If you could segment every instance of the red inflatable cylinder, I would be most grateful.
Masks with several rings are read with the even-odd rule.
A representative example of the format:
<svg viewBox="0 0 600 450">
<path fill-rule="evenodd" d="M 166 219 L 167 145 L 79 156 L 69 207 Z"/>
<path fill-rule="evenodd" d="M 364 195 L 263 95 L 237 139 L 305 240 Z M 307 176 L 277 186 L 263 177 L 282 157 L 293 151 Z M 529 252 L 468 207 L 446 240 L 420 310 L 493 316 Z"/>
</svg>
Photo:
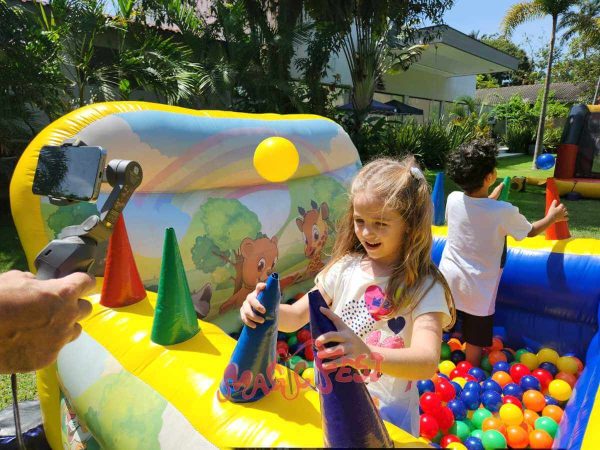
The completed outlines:
<svg viewBox="0 0 600 450">
<path fill-rule="evenodd" d="M 561 222 L 556 222 L 548 227 L 545 232 L 545 236 L 547 240 L 558 240 L 567 239 L 571 237 L 568 226 L 568 222 L 563 221 Z M 545 209 L 546 213 L 554 200 L 556 200 L 558 205 L 560 203 L 560 199 L 557 187 L 554 178 L 548 178 L 546 185 L 546 207 Z"/>
<path fill-rule="evenodd" d="M 554 172 L 554 178 L 565 179 L 573 178 L 575 174 L 576 164 L 578 149 L 578 145 L 574 144 L 561 144 L 557 151 L 557 159 Z"/>
</svg>

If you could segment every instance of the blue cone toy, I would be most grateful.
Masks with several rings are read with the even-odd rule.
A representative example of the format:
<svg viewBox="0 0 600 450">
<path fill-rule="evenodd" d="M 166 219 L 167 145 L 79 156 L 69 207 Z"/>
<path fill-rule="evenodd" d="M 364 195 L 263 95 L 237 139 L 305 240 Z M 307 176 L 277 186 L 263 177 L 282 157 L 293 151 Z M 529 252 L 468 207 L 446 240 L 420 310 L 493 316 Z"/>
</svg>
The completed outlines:
<svg viewBox="0 0 600 450">
<path fill-rule="evenodd" d="M 316 382 L 319 392 L 325 447 L 354 448 L 392 448 L 393 444 L 366 386 L 355 369 L 344 367 L 337 369 L 325 371 L 322 367 L 322 361 L 316 356 L 317 350 L 313 348 L 315 356 L 315 370 Z M 321 313 L 319 307 L 329 308 L 318 290 L 309 292 L 310 318 L 311 337 L 313 341 L 324 333 L 337 330 L 331 320 Z M 343 378 L 346 382 L 336 381 L 336 373 L 344 369 L 344 377 L 338 376 L 338 381 Z"/>
<path fill-rule="evenodd" d="M 264 315 L 265 321 L 254 328 L 244 326 L 232 355 L 230 362 L 225 371 L 223 379 L 220 385 L 220 392 L 229 400 L 236 403 L 253 402 L 262 398 L 272 390 L 274 371 L 277 360 L 276 346 L 277 336 L 278 311 L 281 298 L 278 274 L 273 272 L 267 280 L 265 289 L 258 294 L 258 299 L 266 310 Z"/>
<path fill-rule="evenodd" d="M 435 181 L 432 194 L 432 198 L 434 210 L 433 224 L 437 226 L 442 226 L 445 222 L 445 207 L 444 184 L 444 172 L 438 172 Z"/>
</svg>

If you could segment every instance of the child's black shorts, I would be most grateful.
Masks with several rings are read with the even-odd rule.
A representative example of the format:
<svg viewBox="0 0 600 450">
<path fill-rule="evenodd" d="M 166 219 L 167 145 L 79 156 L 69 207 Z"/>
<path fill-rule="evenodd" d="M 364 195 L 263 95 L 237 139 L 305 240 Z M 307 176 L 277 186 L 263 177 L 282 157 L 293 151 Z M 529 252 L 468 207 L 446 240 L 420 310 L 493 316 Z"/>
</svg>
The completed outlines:
<svg viewBox="0 0 600 450">
<path fill-rule="evenodd" d="M 456 311 L 461 322 L 462 333 L 464 341 L 472 345 L 483 347 L 488 347 L 492 345 L 493 329 L 493 315 L 485 316 L 475 316 L 462 311 Z"/>
</svg>

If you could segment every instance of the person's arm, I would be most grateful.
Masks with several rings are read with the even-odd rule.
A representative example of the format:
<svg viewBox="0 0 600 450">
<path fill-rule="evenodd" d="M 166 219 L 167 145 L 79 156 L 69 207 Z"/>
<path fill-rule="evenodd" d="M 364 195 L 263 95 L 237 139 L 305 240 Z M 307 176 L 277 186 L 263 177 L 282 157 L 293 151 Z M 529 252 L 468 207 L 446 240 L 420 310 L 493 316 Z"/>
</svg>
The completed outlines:
<svg viewBox="0 0 600 450">
<path fill-rule="evenodd" d="M 309 321 L 309 305 L 308 294 L 305 294 L 298 300 L 292 304 L 281 304 L 279 307 L 278 330 L 289 333 L 299 329 Z M 248 295 L 240 310 L 240 315 L 243 323 L 251 328 L 255 328 L 256 324 L 260 324 L 264 322 L 263 314 L 265 313 L 265 307 L 258 301 L 257 296 L 265 287 L 266 283 L 258 283 L 254 291 Z M 328 304 L 331 305 L 331 300 L 322 288 L 315 286 L 311 291 L 318 288 Z"/>
<path fill-rule="evenodd" d="M 500 196 L 504 187 L 504 182 L 501 182 L 492 192 L 492 193 L 488 195 L 488 198 L 493 199 L 497 201 Z"/>
<path fill-rule="evenodd" d="M 10 271 L 0 275 L 0 373 L 28 372 L 42 368 L 54 362 L 60 349 L 65 345 L 78 337 L 82 329 L 78 322 L 92 312 L 92 305 L 87 301 L 80 299 L 83 294 L 95 286 L 95 279 L 84 273 L 75 273 L 60 279 L 46 280 L 37 280 L 30 272 Z"/>
<path fill-rule="evenodd" d="M 549 208 L 547 213 L 545 217 L 533 223 L 530 231 L 527 236 L 532 237 L 537 235 L 543 232 L 551 225 L 557 222 L 564 221 L 569 221 L 567 209 L 564 204 L 557 205 L 557 201 L 555 199 Z"/>
<path fill-rule="evenodd" d="M 341 365 L 344 359 L 358 363 L 357 369 L 367 368 L 378 371 L 391 376 L 409 380 L 417 380 L 431 377 L 436 371 L 439 359 L 442 330 L 443 313 L 439 312 L 426 313 L 419 316 L 414 321 L 410 348 L 394 349 L 370 346 L 365 343 L 336 315 L 329 309 L 321 308 L 322 312 L 333 321 L 338 331 L 326 333 L 317 339 L 315 343 L 319 350 L 318 356 L 323 359 L 338 358 L 323 364 L 324 369 L 332 369 Z M 339 344 L 328 349 L 323 346 L 331 341 Z"/>
</svg>

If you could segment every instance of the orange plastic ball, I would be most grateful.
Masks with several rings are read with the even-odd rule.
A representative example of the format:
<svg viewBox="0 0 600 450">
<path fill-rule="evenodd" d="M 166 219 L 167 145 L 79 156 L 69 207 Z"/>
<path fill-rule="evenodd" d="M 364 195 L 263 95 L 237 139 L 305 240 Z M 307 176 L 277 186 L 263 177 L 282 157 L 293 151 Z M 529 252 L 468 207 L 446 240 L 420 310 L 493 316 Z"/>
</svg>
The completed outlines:
<svg viewBox="0 0 600 450">
<path fill-rule="evenodd" d="M 560 423 L 561 420 L 563 416 L 563 412 L 562 408 L 556 405 L 549 405 L 543 408 L 542 415 L 544 416 L 552 418 L 556 423 Z"/>
<path fill-rule="evenodd" d="M 548 449 L 552 448 L 553 439 L 546 431 L 542 430 L 534 430 L 530 433 L 529 438 L 530 444 L 530 448 L 535 449 Z"/>
<path fill-rule="evenodd" d="M 512 425 L 507 427 L 506 432 L 507 442 L 510 448 L 519 449 L 526 448 L 529 444 L 529 434 L 527 430 L 520 426 Z"/>
<path fill-rule="evenodd" d="M 540 392 L 536 390 L 531 389 L 526 391 L 523 395 L 522 401 L 525 407 L 526 408 L 536 412 L 541 412 L 546 405 L 546 401 L 544 395 Z"/>
<path fill-rule="evenodd" d="M 574 375 L 570 373 L 563 372 L 559 372 L 555 377 L 555 379 L 560 380 L 567 382 L 570 386 L 572 388 L 574 387 L 576 382 L 577 382 L 577 377 Z"/>
<path fill-rule="evenodd" d="M 492 379 L 498 383 L 502 388 L 508 384 L 513 382 L 513 380 L 511 376 L 506 372 L 502 371 L 497 371 L 499 372 L 495 372 L 492 376 Z"/>
<path fill-rule="evenodd" d="M 451 351 L 460 350 L 462 350 L 462 345 L 460 341 L 456 338 L 450 338 L 447 343 L 450 348 Z"/>
<path fill-rule="evenodd" d="M 506 435 L 506 427 L 501 419 L 497 417 L 492 416 L 485 419 L 482 424 L 482 431 L 493 430 L 498 430 L 501 434 Z"/>
<path fill-rule="evenodd" d="M 493 350 L 489 353 L 488 358 L 490 363 L 493 367 L 497 362 L 503 361 L 504 362 L 508 361 L 506 356 L 502 351 L 498 350 Z"/>
<path fill-rule="evenodd" d="M 535 422 L 539 417 L 539 416 L 536 412 L 529 409 L 525 409 L 523 413 L 524 417 L 524 422 L 528 425 L 534 428 Z"/>
<path fill-rule="evenodd" d="M 504 347 L 502 340 L 498 337 L 493 337 L 492 340 L 492 344 L 490 348 L 491 351 L 499 351 L 503 349 Z"/>
</svg>

